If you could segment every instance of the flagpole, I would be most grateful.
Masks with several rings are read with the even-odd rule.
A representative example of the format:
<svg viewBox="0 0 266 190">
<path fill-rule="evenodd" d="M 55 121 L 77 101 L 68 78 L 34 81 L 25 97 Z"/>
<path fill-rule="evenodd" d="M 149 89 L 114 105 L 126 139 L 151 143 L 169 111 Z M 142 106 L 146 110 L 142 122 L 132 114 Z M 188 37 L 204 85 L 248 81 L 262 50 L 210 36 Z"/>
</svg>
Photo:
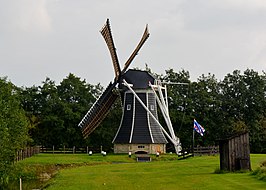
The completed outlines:
<svg viewBox="0 0 266 190">
<path fill-rule="evenodd" d="M 194 127 L 193 125 L 193 132 L 192 145 L 192 155 L 194 158 L 194 136 L 195 132 Z"/>
</svg>

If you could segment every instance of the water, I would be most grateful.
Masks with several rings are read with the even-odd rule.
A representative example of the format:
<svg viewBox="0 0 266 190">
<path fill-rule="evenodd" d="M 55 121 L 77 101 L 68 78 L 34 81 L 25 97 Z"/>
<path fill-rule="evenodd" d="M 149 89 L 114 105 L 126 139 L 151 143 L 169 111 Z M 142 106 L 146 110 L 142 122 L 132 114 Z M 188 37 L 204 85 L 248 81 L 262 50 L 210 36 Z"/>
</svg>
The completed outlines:
<svg viewBox="0 0 266 190">
<path fill-rule="evenodd" d="M 33 190 L 41 189 L 41 187 L 43 187 L 45 183 L 44 181 L 36 180 L 31 180 L 27 181 L 22 181 L 22 190 L 31 190 L 35 189 Z M 8 183 L 8 184 L 4 186 L 2 185 L 0 188 L 0 190 L 19 190 L 20 188 L 19 180 L 15 181 L 12 181 Z"/>
</svg>

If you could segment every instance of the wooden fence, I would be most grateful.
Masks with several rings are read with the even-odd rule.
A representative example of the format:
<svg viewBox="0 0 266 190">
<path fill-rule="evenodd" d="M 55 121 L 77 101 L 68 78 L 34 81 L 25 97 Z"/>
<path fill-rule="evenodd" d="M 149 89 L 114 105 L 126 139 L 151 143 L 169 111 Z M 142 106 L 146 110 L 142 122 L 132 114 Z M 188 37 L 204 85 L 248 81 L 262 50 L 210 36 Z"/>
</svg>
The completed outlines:
<svg viewBox="0 0 266 190">
<path fill-rule="evenodd" d="M 219 154 L 219 146 L 209 146 L 205 147 L 197 146 L 198 147 L 194 147 L 194 154 L 195 156 L 208 155 L 214 155 Z"/>
<path fill-rule="evenodd" d="M 219 146 L 209 146 L 205 147 L 197 146 L 198 147 L 194 147 L 194 151 L 193 152 L 191 148 L 189 149 L 184 149 L 182 150 L 180 156 L 179 154 L 180 159 L 184 159 L 194 156 L 211 155 L 215 155 L 219 154 Z"/>
<path fill-rule="evenodd" d="M 36 146 L 32 147 L 27 147 L 21 150 L 18 150 L 17 153 L 16 157 L 16 161 L 19 161 L 32 156 L 36 154 L 40 153 L 40 146 Z"/>
<path fill-rule="evenodd" d="M 60 154 L 72 154 L 87 153 L 88 155 L 89 151 L 95 152 L 99 152 L 98 153 L 102 152 L 103 148 L 102 147 L 94 148 L 88 146 L 86 147 L 75 147 L 77 146 L 69 147 L 64 147 L 66 146 L 61 147 L 57 147 L 53 146 L 54 147 L 41 147 L 40 150 L 41 153 L 45 153 Z"/>
<path fill-rule="evenodd" d="M 22 150 L 17 151 L 16 161 L 19 161 L 32 156 L 39 153 L 50 153 L 57 154 L 55 153 L 64 154 L 70 154 L 89 153 L 89 151 L 96 152 L 100 152 L 102 151 L 102 147 L 97 148 L 85 147 L 77 147 L 73 146 L 72 148 L 67 147 L 55 148 L 55 146 L 47 148 L 47 147 L 36 146 L 34 147 L 28 147 Z M 219 147 L 217 146 L 212 146 L 204 147 L 196 146 L 198 147 L 194 147 L 194 154 L 196 156 L 209 155 L 214 155 L 219 154 Z M 193 153 L 192 151 L 188 149 L 186 150 L 184 149 L 181 156 L 186 157 L 187 157 Z"/>
</svg>

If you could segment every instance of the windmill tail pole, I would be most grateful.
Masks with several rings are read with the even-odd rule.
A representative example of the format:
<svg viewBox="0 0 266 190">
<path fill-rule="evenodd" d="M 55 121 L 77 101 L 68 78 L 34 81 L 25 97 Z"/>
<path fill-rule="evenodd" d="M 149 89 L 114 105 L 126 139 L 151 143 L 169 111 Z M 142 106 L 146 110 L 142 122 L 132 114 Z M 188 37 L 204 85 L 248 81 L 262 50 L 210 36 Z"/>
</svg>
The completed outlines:
<svg viewBox="0 0 266 190">
<path fill-rule="evenodd" d="M 150 82 L 149 85 L 152 89 L 154 93 L 158 104 L 160 108 L 164 118 L 169 131 L 172 138 L 176 143 L 174 145 L 175 151 L 178 155 L 180 153 L 182 149 L 180 143 L 180 139 L 176 137 L 176 136 L 173 129 L 171 121 L 169 114 L 168 107 L 167 96 L 167 92 L 166 87 L 162 88 L 162 86 L 160 85 L 152 85 Z M 165 96 L 164 98 L 162 90 L 163 88 L 165 91 Z M 159 96 L 157 95 L 156 90 L 157 89 L 159 93 Z"/>
<path fill-rule="evenodd" d="M 179 143 L 179 139 L 178 137 L 175 145 L 174 143 L 174 149 L 175 147 L 176 154 L 181 155 L 182 148 L 180 142 Z"/>
</svg>

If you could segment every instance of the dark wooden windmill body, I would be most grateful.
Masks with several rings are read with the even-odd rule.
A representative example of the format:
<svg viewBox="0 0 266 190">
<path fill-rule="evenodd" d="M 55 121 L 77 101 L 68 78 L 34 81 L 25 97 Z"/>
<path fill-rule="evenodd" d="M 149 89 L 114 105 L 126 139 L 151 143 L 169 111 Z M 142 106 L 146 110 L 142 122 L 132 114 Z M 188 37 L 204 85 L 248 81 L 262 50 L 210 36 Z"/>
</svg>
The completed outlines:
<svg viewBox="0 0 266 190">
<path fill-rule="evenodd" d="M 114 153 L 140 152 L 147 153 L 165 152 L 165 146 L 167 141 L 160 127 L 154 120 L 141 104 L 136 98 L 136 97 L 128 88 L 123 85 L 119 88 L 122 90 L 121 95 L 123 102 L 123 113 L 120 126 L 113 141 L 114 145 Z M 156 101 L 156 97 L 149 84 L 154 84 L 155 78 L 149 73 L 147 71 L 133 70 L 129 69 L 123 76 L 121 80 L 125 80 L 132 85 L 132 89 L 133 88 L 137 95 L 156 118 L 158 120 L 157 106 Z"/>
<path fill-rule="evenodd" d="M 111 55 L 112 60 L 115 73 L 115 77 L 113 82 L 111 82 L 102 94 L 97 100 L 84 117 L 79 124 L 82 129 L 83 134 L 85 138 L 95 130 L 108 113 L 111 107 L 119 95 L 116 89 L 119 89 L 123 105 L 123 114 L 119 128 L 113 140 L 115 153 L 142 152 L 148 153 L 165 152 L 165 148 L 167 141 L 164 134 L 175 144 L 176 144 L 166 132 L 158 121 L 156 98 L 156 92 L 150 87 L 156 83 L 156 79 L 152 75 L 145 71 L 127 69 L 139 51 L 142 46 L 149 36 L 148 28 L 146 27 L 143 35 L 138 45 L 126 62 L 122 70 L 120 67 L 113 39 L 111 33 L 109 20 L 107 18 L 107 22 L 100 32 L 105 40 Z"/>
</svg>

